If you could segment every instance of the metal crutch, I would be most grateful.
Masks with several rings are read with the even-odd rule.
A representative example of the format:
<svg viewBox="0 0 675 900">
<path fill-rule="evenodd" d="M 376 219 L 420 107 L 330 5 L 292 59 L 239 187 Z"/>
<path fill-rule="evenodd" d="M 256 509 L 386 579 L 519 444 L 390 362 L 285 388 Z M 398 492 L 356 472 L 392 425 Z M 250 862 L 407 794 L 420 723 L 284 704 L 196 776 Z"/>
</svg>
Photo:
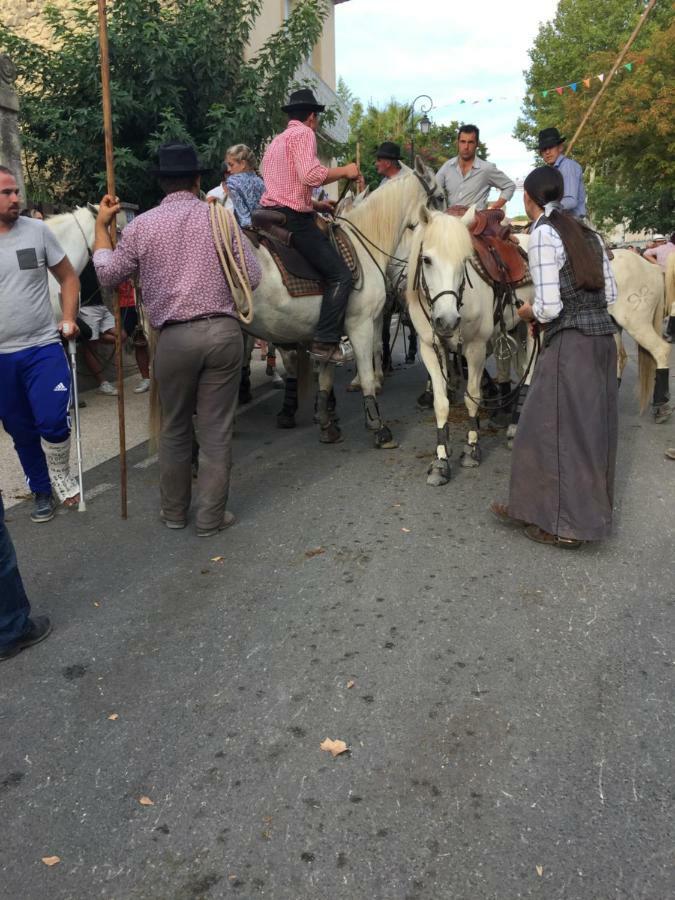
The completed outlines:
<svg viewBox="0 0 675 900">
<path fill-rule="evenodd" d="M 78 512 L 82 512 L 86 511 L 86 507 L 83 482 L 82 457 L 81 434 L 80 426 L 79 403 L 77 376 L 76 351 L 76 341 L 71 338 L 68 342 L 68 353 L 71 365 L 71 377 L 76 436 L 76 443 L 80 497 L 78 508 Z"/>
</svg>

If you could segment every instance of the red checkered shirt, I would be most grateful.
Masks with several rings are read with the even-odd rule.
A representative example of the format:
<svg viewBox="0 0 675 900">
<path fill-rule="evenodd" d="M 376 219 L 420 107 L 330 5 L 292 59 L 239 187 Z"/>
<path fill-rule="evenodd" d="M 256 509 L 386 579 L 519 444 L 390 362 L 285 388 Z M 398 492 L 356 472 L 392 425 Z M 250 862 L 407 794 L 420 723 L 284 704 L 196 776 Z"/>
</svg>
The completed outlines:
<svg viewBox="0 0 675 900">
<path fill-rule="evenodd" d="M 316 136 L 313 130 L 303 123 L 291 119 L 285 131 L 275 137 L 270 144 L 262 159 L 262 170 L 266 188 L 261 200 L 261 206 L 284 206 L 299 212 L 312 212 L 312 189 L 323 184 L 329 170 L 321 164 L 317 156 Z"/>
</svg>

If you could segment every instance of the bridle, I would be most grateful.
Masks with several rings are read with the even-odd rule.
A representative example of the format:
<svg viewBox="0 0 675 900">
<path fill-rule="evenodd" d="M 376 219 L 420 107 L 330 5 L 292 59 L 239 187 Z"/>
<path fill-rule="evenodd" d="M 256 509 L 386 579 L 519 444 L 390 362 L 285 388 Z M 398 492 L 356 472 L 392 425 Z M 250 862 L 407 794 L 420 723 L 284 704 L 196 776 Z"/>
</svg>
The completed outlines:
<svg viewBox="0 0 675 900">
<path fill-rule="evenodd" d="M 448 289 L 439 292 L 432 297 L 425 277 L 423 264 L 424 256 L 424 246 L 421 242 L 413 278 L 413 288 L 418 294 L 423 293 L 428 309 L 421 303 L 421 309 L 432 327 L 435 338 L 436 332 L 432 316 L 434 304 L 442 297 L 446 295 L 455 297 L 458 314 L 462 307 L 464 291 L 468 281 L 469 288 L 473 288 L 465 260 L 462 277 L 458 290 Z"/>
<path fill-rule="evenodd" d="M 81 225 L 74 212 L 68 212 L 73 217 L 76 224 L 81 234 L 84 241 L 89 261 L 93 260 L 93 254 L 91 250 L 85 233 Z"/>
</svg>

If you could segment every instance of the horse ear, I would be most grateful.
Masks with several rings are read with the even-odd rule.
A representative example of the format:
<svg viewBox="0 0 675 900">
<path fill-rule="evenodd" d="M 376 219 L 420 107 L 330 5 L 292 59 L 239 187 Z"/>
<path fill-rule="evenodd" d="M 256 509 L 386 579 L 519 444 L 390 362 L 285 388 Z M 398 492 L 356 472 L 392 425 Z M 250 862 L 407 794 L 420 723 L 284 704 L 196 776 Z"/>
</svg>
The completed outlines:
<svg viewBox="0 0 675 900">
<path fill-rule="evenodd" d="M 426 226 L 430 223 L 432 215 L 431 211 L 428 208 L 425 204 L 421 204 L 419 211 L 419 220 L 422 226 Z"/>
<path fill-rule="evenodd" d="M 96 205 L 89 202 L 87 202 L 87 208 L 92 215 L 97 216 L 99 207 Z"/>
<path fill-rule="evenodd" d="M 466 213 L 460 218 L 462 222 L 468 230 L 472 226 L 475 220 L 476 216 L 476 208 L 475 203 L 468 208 Z"/>
<path fill-rule="evenodd" d="M 425 169 L 425 165 L 422 159 L 419 155 L 416 155 L 414 164 L 415 170 L 419 175 L 424 175 L 426 170 Z"/>
</svg>

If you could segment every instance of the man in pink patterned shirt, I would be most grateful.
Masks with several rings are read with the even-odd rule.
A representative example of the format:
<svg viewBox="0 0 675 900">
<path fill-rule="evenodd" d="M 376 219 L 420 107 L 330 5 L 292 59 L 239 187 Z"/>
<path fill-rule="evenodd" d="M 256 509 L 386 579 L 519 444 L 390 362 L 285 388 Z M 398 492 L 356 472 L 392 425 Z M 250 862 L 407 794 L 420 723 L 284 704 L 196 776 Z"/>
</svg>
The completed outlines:
<svg viewBox="0 0 675 900">
<path fill-rule="evenodd" d="M 196 513 L 197 534 L 207 538 L 234 523 L 234 515 L 226 510 L 231 468 L 231 443 L 243 352 L 242 334 L 232 298 L 219 261 L 210 226 L 209 206 L 198 198 L 201 170 L 194 147 L 177 141 L 160 147 L 158 177 L 166 196 L 159 206 L 137 217 L 124 230 L 117 248 L 112 251 L 108 227 L 120 207 L 116 197 L 103 196 L 97 220 L 93 260 L 101 286 L 112 287 L 136 274 L 141 282 L 144 308 L 152 327 L 160 331 L 153 366 L 162 413 L 159 454 L 161 517 L 168 528 L 185 528 L 191 500 L 192 476 L 192 418 L 196 409 L 200 448 L 198 483 L 199 506 Z M 262 274 L 257 260 L 244 239 L 245 260 L 252 289 L 258 285 Z M 239 256 L 233 241 L 235 259 Z"/>
<path fill-rule="evenodd" d="M 286 226 L 293 235 L 293 244 L 322 275 L 326 285 L 310 354 L 319 361 L 339 364 L 353 357 L 348 345 L 341 343 L 346 308 L 352 285 L 351 273 L 328 238 L 315 223 L 315 211 L 331 210 L 332 206 L 327 201 L 312 201 L 312 190 L 319 186 L 335 182 L 341 178 L 356 179 L 359 174 L 356 164 L 333 168 L 323 166 L 317 156 L 316 132 L 319 122 L 319 114 L 326 108 L 317 102 L 311 90 L 303 89 L 291 94 L 289 103 L 281 109 L 288 114 L 289 122 L 286 130 L 272 140 L 262 160 L 262 171 L 266 186 L 261 202 L 262 207 L 275 208 L 286 215 Z"/>
</svg>

